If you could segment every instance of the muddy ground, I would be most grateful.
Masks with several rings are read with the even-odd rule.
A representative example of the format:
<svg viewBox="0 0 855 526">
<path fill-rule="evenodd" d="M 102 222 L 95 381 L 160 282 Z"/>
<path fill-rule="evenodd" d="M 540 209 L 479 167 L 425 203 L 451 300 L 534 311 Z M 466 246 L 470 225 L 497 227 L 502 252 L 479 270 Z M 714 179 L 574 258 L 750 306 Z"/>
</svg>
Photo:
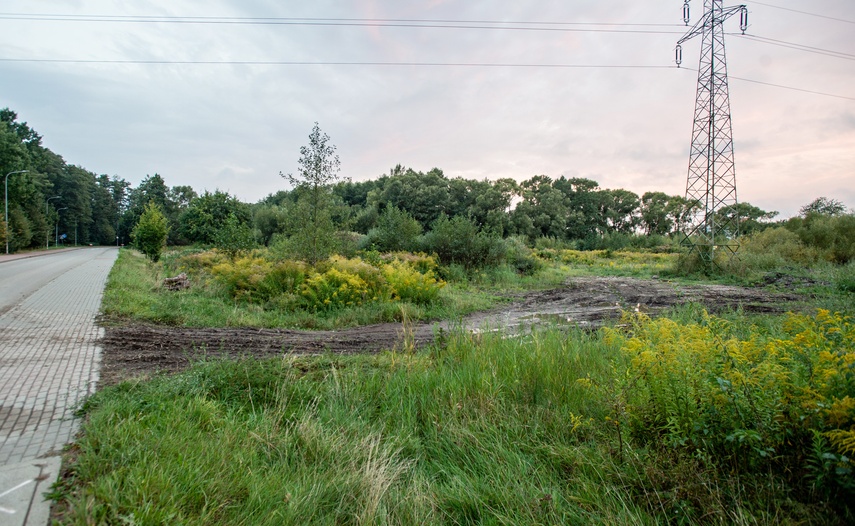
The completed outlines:
<svg viewBox="0 0 855 526">
<path fill-rule="evenodd" d="M 289 353 L 313 354 L 326 352 L 339 353 L 374 352 L 401 347 L 404 335 L 401 323 L 389 323 L 332 331 L 311 331 L 239 328 L 213 329 L 187 328 L 137 324 L 106 328 L 103 345 L 101 385 L 111 385 L 133 377 L 180 371 L 202 357 L 269 357 Z M 462 320 L 462 325 L 471 330 L 490 330 L 519 331 L 537 323 L 557 322 L 595 328 L 607 320 L 619 317 L 621 308 L 639 309 L 652 314 L 669 307 L 690 302 L 702 303 L 712 312 L 727 308 L 741 307 L 748 312 L 779 312 L 792 308 L 799 296 L 775 293 L 767 290 L 718 285 L 679 285 L 663 280 L 604 277 L 570 278 L 562 288 L 524 294 L 511 303 L 490 311 L 473 314 Z M 417 347 L 432 341 L 439 329 L 448 330 L 450 322 L 419 323 L 412 326 L 412 339 Z"/>
</svg>

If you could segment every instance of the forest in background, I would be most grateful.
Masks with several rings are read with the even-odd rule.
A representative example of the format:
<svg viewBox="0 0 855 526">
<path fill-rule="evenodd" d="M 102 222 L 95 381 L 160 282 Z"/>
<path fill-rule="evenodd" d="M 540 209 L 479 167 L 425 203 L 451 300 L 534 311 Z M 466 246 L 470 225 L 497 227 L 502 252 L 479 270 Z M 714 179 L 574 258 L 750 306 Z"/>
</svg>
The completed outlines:
<svg viewBox="0 0 855 526">
<path fill-rule="evenodd" d="M 438 168 L 423 172 L 397 165 L 389 173 L 368 181 L 339 180 L 329 185 L 324 197 L 322 226 L 336 235 L 334 246 L 325 247 L 325 253 L 347 252 L 359 249 L 394 250 L 431 249 L 429 234 L 439 229 L 493 240 L 516 237 L 531 246 L 555 244 L 582 250 L 598 249 L 653 248 L 668 250 L 693 208 L 684 198 L 651 191 L 640 196 L 625 189 L 604 189 L 593 179 L 535 176 L 521 182 L 509 179 L 479 181 L 447 176 Z M 189 186 L 169 186 L 160 174 L 148 175 L 136 188 L 120 176 L 100 174 L 66 163 L 62 157 L 42 145 L 42 137 L 8 108 L 0 111 L 0 170 L 3 174 L 26 170 L 8 177 L 10 251 L 17 251 L 59 244 L 129 244 L 132 231 L 148 203 L 154 203 L 167 219 L 169 245 L 203 244 L 247 248 L 279 242 L 284 244 L 305 229 L 303 201 L 310 193 L 304 185 L 277 192 L 252 205 L 219 190 L 198 192 Z M 741 234 L 752 233 L 772 225 L 777 212 L 768 212 L 746 203 L 721 210 L 720 214 L 739 215 Z M 846 207 L 832 199 L 820 198 L 805 207 L 844 215 Z M 0 224 L 0 237 L 6 237 L 6 224 Z M 794 231 L 800 226 L 788 224 Z"/>
</svg>

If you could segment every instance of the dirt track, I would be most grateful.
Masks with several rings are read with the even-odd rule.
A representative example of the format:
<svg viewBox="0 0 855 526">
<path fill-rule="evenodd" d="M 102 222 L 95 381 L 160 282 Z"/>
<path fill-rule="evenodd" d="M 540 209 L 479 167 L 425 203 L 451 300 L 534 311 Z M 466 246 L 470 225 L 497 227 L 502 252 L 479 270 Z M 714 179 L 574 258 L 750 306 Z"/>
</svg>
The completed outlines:
<svg viewBox="0 0 855 526">
<path fill-rule="evenodd" d="M 308 331 L 268 329 L 207 329 L 171 327 L 138 324 L 106 328 L 100 385 L 112 385 L 124 379 L 161 372 L 174 372 L 184 369 L 194 360 L 204 356 L 235 357 L 243 356 L 266 357 L 280 355 L 287 352 L 308 354 L 328 352 L 339 353 L 375 352 L 400 346 L 402 339 L 402 325 L 389 323 L 332 331 Z M 463 320 L 463 326 L 475 330 L 498 328 L 507 331 L 515 331 L 537 323 L 558 322 L 594 327 L 619 316 L 621 308 L 634 308 L 638 305 L 642 311 L 653 313 L 668 307 L 690 302 L 702 303 L 711 311 L 737 306 L 752 312 L 779 312 L 787 309 L 799 297 L 772 293 L 766 290 L 717 285 L 701 285 L 681 286 L 665 281 L 627 278 L 589 277 L 569 279 L 565 286 L 554 290 L 533 292 L 522 296 L 518 301 L 495 310 L 473 314 Z M 438 327 L 448 329 L 449 322 L 428 323 L 413 326 L 414 342 L 418 346 L 431 342 Z"/>
</svg>

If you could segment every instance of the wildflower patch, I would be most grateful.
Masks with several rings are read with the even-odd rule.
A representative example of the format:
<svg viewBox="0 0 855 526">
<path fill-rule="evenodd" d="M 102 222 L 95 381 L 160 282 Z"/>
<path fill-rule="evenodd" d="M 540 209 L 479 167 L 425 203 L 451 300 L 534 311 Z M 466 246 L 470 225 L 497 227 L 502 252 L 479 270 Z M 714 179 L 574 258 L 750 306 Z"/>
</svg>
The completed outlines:
<svg viewBox="0 0 855 526">
<path fill-rule="evenodd" d="M 773 461 L 778 465 L 797 465 L 806 471 L 816 456 L 831 460 L 839 484 L 855 487 L 850 457 L 855 453 L 855 325 L 850 317 L 820 309 L 816 315 L 790 314 L 783 326 L 783 334 L 770 335 L 755 326 L 746 337 L 737 337 L 726 320 L 704 313 L 700 323 L 682 324 L 666 318 L 652 320 L 643 314 L 633 313 L 624 315 L 625 329 L 606 329 L 606 339 L 620 345 L 625 374 L 621 374 L 617 418 L 624 422 L 636 440 L 653 443 L 663 439 L 666 444 L 711 452 L 735 465 L 750 466 Z M 826 444 L 825 450 L 811 451 L 818 444 Z"/>
</svg>

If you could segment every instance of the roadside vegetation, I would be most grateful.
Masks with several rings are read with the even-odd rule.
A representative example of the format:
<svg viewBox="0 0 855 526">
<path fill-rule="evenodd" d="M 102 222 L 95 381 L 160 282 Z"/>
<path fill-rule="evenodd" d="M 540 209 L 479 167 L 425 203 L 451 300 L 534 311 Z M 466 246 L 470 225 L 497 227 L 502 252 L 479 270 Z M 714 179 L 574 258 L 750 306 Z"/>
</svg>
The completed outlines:
<svg viewBox="0 0 855 526">
<path fill-rule="evenodd" d="M 428 301 L 404 300 L 387 278 L 379 300 L 364 305 L 327 307 L 311 295 L 282 310 L 335 326 L 353 323 L 352 312 L 411 309 L 429 318 L 454 305 L 454 297 L 484 297 L 574 275 L 675 276 L 778 287 L 802 292 L 808 308 L 789 314 L 708 313 L 702 305 L 686 305 L 652 320 L 629 307 L 622 320 L 598 331 L 547 325 L 525 334 L 447 332 L 427 349 L 402 348 L 375 355 L 305 357 L 286 354 L 271 360 L 206 361 L 179 375 L 126 382 L 99 392 L 82 409 L 87 419 L 80 439 L 69 452 L 68 474 L 53 491 L 62 523 L 225 524 L 848 524 L 855 520 L 855 477 L 852 460 L 855 451 L 855 312 L 851 284 L 853 261 L 836 262 L 826 246 L 785 228 L 764 230 L 744 239 L 740 258 L 707 275 L 684 267 L 685 256 L 652 252 L 579 251 L 545 240 L 524 254 L 538 262 L 530 277 L 506 265 L 469 269 L 422 254 L 365 252 L 348 257 L 336 255 L 311 267 L 258 249 L 233 258 L 217 249 L 169 250 L 157 265 L 134 251 L 123 251 L 110 279 L 105 306 L 126 297 L 129 310 L 152 302 L 152 312 L 179 312 L 180 302 L 197 303 L 198 310 L 278 312 L 261 293 L 264 279 L 247 279 L 248 289 L 229 285 L 243 258 L 270 273 L 278 265 L 300 269 L 304 285 L 334 270 L 354 276 L 379 276 L 403 268 L 439 290 Z M 162 290 L 159 278 L 178 270 L 188 271 L 200 285 L 178 293 Z M 128 311 L 123 315 L 154 320 L 158 317 Z M 291 278 L 288 294 L 303 297 Z"/>
<path fill-rule="evenodd" d="M 87 418 L 81 438 L 71 451 L 69 474 L 55 490 L 65 524 L 609 524 L 654 523 L 711 524 L 851 524 L 854 483 L 851 460 L 855 448 L 852 365 L 855 361 L 855 327 L 852 316 L 827 312 L 753 318 L 738 313 L 710 316 L 699 306 L 687 306 L 654 321 L 630 312 L 618 326 L 596 332 L 549 327 L 524 335 L 451 333 L 428 350 L 357 356 L 283 357 L 267 361 L 207 362 L 176 376 L 123 384 L 97 393 L 83 408 Z"/>
<path fill-rule="evenodd" d="M 521 291 L 555 288 L 572 275 L 610 275 L 650 277 L 671 267 L 677 255 L 632 252 L 526 251 L 526 265 L 538 270 L 525 274 L 506 263 L 470 270 L 456 264 L 440 265 L 436 257 L 423 254 L 366 252 L 349 257 L 333 256 L 314 265 L 278 256 L 270 249 L 257 249 L 232 259 L 219 249 L 190 249 L 168 250 L 158 263 L 152 263 L 136 250 L 122 250 L 109 278 L 102 306 L 106 324 L 139 321 L 194 327 L 281 327 L 315 329 L 334 329 L 374 323 L 454 319 L 510 301 Z M 163 277 L 187 274 L 191 284 L 188 290 L 172 291 L 162 286 Z"/>
</svg>

